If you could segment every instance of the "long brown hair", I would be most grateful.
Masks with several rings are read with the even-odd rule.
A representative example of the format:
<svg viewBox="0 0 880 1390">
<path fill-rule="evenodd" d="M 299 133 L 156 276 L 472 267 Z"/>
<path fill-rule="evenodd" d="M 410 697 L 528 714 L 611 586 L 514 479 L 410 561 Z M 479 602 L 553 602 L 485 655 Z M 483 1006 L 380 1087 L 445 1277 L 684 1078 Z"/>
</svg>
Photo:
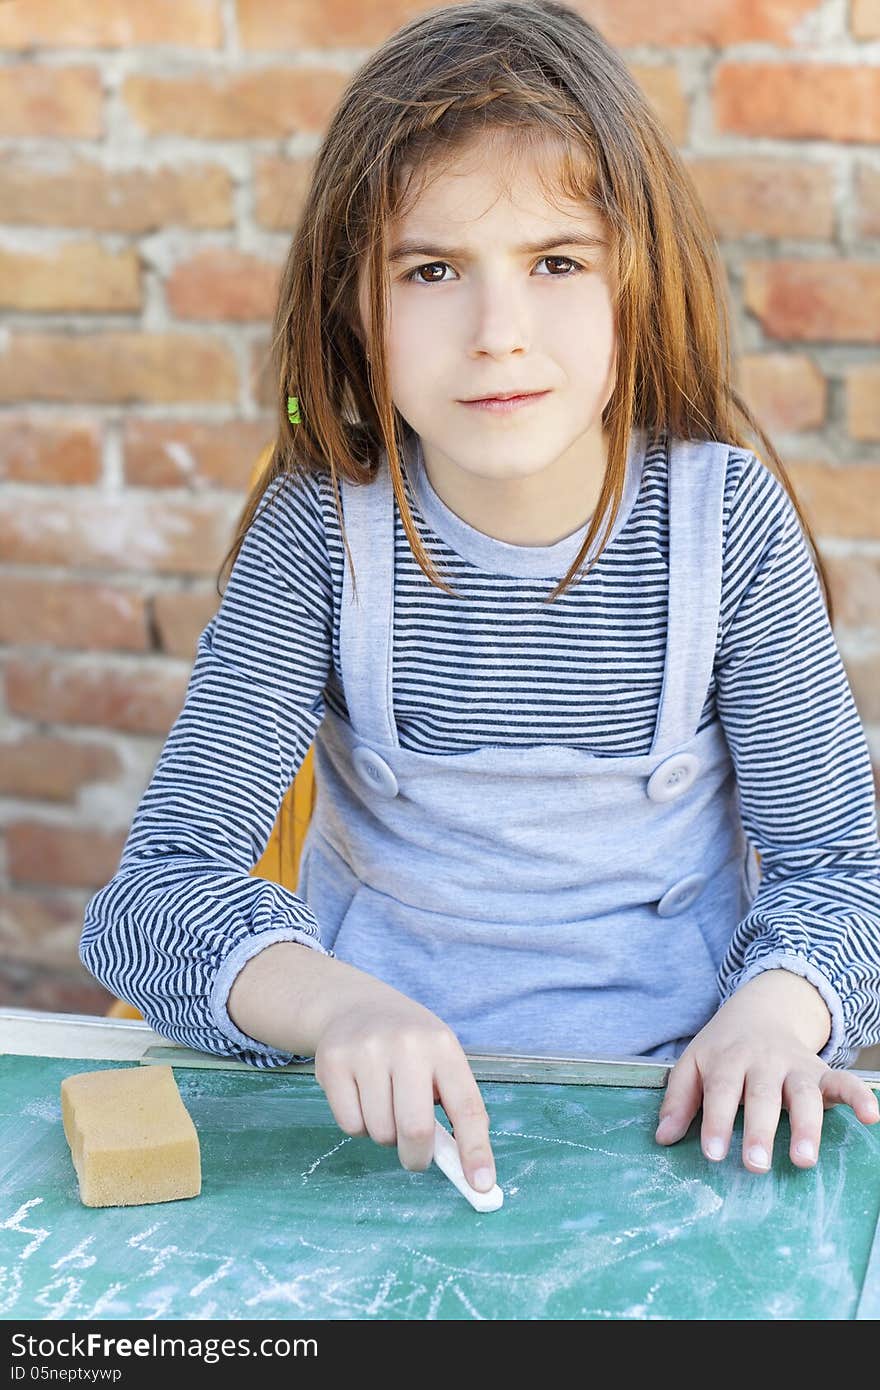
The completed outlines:
<svg viewBox="0 0 880 1390">
<path fill-rule="evenodd" d="M 268 486 L 302 472 L 329 471 L 347 553 L 338 477 L 368 485 L 385 451 L 404 527 L 417 562 L 431 582 L 453 595 L 421 544 L 405 492 L 401 454 L 409 427 L 391 400 L 385 355 L 388 230 L 393 219 L 403 216 L 423 174 L 453 159 L 476 139 L 498 135 L 544 153 L 549 142 L 559 148 L 554 187 L 599 212 L 611 234 L 617 346 L 616 383 L 601 418 L 607 438 L 607 472 L 581 551 L 546 601 L 551 601 L 575 580 L 608 511 L 608 522 L 592 567 L 608 540 L 622 499 L 629 434 L 634 427 L 691 440 L 717 440 L 748 449 L 758 439 L 792 500 L 815 561 L 832 623 L 832 601 L 822 558 L 777 451 L 731 383 L 729 323 L 724 274 L 707 214 L 679 154 L 619 54 L 590 22 L 557 0 L 474 0 L 424 12 L 391 35 L 357 70 L 336 108 L 313 166 L 311 181 L 282 275 L 273 326 L 270 366 L 277 394 L 278 426 L 270 460 L 251 490 L 217 580 L 234 562 Z M 369 333 L 360 322 L 358 290 L 362 270 L 369 298 Z M 298 399 L 299 423 L 288 418 L 288 396 Z"/>
</svg>

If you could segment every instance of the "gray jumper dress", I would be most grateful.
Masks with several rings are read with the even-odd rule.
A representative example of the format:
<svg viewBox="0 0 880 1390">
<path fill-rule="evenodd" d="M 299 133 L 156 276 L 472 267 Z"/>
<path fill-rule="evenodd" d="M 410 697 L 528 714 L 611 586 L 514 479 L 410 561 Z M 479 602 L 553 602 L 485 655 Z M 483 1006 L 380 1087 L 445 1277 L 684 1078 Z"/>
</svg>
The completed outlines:
<svg viewBox="0 0 880 1390">
<path fill-rule="evenodd" d="M 659 710 L 650 753 L 609 757 L 551 743 L 527 747 L 484 746 L 464 753 L 428 754 L 400 747 L 392 700 L 395 501 L 387 464 L 367 486 L 342 482 L 343 513 L 359 588 L 356 602 L 346 558 L 340 628 L 341 673 L 350 724 L 328 709 L 314 739 L 317 798 L 302 850 L 298 888 L 317 918 L 325 947 L 431 1009 L 451 1027 L 467 1051 L 557 1056 L 677 1056 L 721 1004 L 716 974 L 731 938 L 756 894 L 760 868 L 742 828 L 734 769 L 720 719 L 696 733 L 712 673 L 721 595 L 722 506 L 728 445 L 669 439 L 669 577 L 667 649 Z M 628 461 L 628 488 L 643 457 L 644 431 L 633 431 Z"/>
</svg>

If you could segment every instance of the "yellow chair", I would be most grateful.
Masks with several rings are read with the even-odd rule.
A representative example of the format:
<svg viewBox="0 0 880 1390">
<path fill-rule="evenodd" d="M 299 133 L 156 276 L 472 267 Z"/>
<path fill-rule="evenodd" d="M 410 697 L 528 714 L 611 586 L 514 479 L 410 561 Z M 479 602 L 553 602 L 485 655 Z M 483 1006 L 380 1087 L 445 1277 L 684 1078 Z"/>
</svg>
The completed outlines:
<svg viewBox="0 0 880 1390">
<path fill-rule="evenodd" d="M 251 871 L 252 875 L 268 879 L 294 891 L 296 887 L 301 850 L 314 805 L 315 791 L 313 768 L 313 750 L 311 746 L 280 807 L 269 841 L 263 854 Z M 132 1004 L 116 999 L 107 1010 L 106 1017 L 140 1019 L 143 1015 Z M 257 459 L 249 485 L 254 485 L 263 468 L 267 466 L 271 455 L 270 444 Z"/>
</svg>

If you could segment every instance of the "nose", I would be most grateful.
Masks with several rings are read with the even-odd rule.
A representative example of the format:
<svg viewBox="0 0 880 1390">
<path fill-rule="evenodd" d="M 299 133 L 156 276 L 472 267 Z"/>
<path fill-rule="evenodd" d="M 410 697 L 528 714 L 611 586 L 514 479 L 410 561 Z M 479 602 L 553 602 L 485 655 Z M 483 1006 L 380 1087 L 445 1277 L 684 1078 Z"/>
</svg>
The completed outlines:
<svg viewBox="0 0 880 1390">
<path fill-rule="evenodd" d="M 511 279 L 502 274 L 484 278 L 474 290 L 473 326 L 471 337 L 471 351 L 477 355 L 482 354 L 501 358 L 528 350 L 531 334 L 527 319 L 527 312 Z"/>
</svg>

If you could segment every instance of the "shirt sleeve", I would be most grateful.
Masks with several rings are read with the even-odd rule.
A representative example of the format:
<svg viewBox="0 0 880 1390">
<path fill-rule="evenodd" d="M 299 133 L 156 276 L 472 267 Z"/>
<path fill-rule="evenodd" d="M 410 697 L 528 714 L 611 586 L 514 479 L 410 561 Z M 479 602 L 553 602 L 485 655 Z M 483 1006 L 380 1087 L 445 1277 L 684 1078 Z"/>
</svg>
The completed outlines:
<svg viewBox="0 0 880 1390">
<path fill-rule="evenodd" d="M 305 901 L 292 891 L 249 873 L 266 847 L 282 801 L 308 751 L 324 711 L 324 690 L 332 653 L 333 596 L 317 479 L 283 479 L 270 484 L 233 567 L 218 611 L 201 633 L 185 698 L 133 820 L 115 877 L 87 903 L 79 951 L 81 962 L 105 987 L 134 1004 L 157 1032 L 173 1041 L 265 1068 L 308 1059 L 280 1051 L 242 1033 L 229 1018 L 226 998 L 237 974 L 251 957 L 277 941 L 294 941 L 332 956 L 322 945 L 319 925 Z"/>
<path fill-rule="evenodd" d="M 755 455 L 749 455 L 731 504 L 725 551 L 721 632 L 715 666 L 717 706 L 734 762 L 744 831 L 761 858 L 761 879 L 749 910 L 732 937 L 717 978 L 722 1001 L 764 969 L 783 968 L 806 977 L 820 991 L 832 1018 L 831 1034 L 819 1056 L 831 1066 L 846 1066 L 858 1050 L 880 1040 L 880 850 L 870 752 L 828 616 L 809 546 L 790 497 L 781 482 Z"/>
</svg>

